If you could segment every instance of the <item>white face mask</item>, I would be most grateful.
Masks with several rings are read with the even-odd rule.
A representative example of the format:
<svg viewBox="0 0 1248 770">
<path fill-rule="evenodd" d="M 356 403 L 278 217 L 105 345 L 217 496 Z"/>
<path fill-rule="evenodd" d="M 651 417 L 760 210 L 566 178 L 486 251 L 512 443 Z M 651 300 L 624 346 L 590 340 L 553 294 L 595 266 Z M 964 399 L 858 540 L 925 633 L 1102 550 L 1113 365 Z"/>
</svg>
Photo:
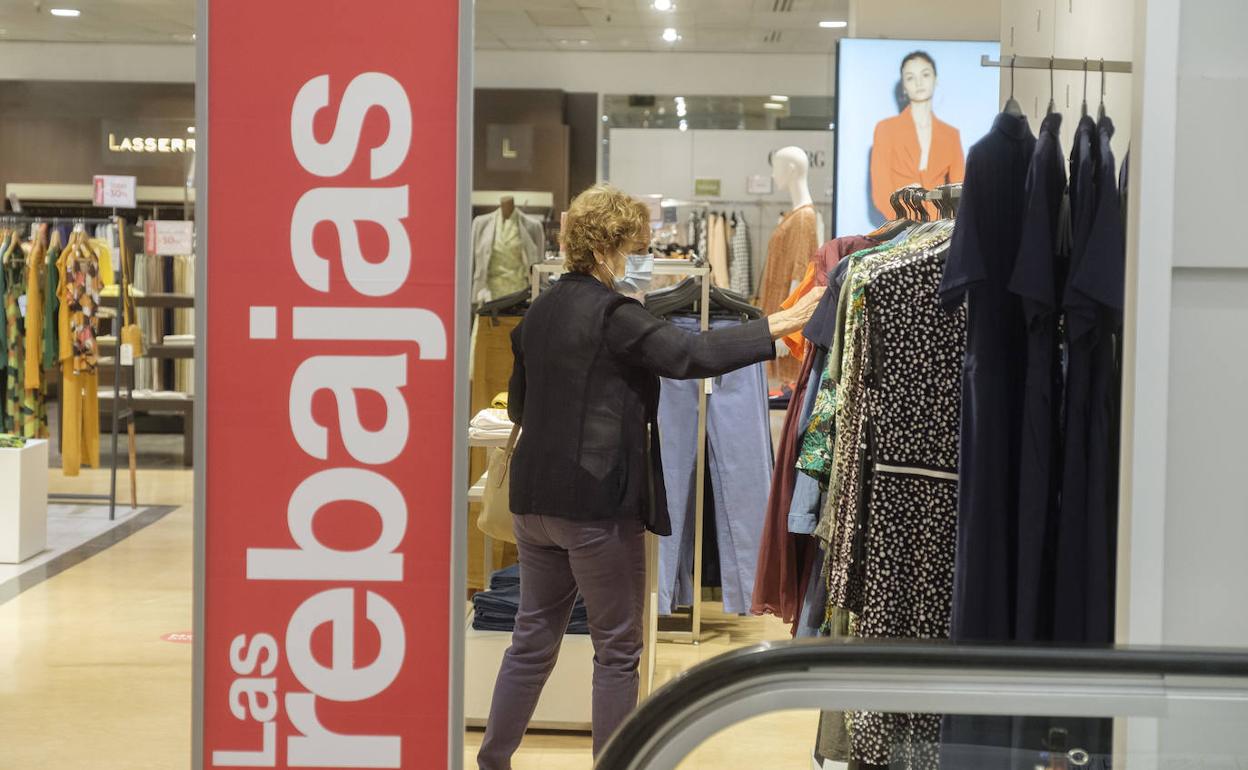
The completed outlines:
<svg viewBox="0 0 1248 770">
<path fill-rule="evenodd" d="M 641 294 L 647 291 L 652 284 L 654 259 L 652 254 L 626 255 L 625 275 L 616 281 L 620 291 L 626 294 Z"/>
</svg>

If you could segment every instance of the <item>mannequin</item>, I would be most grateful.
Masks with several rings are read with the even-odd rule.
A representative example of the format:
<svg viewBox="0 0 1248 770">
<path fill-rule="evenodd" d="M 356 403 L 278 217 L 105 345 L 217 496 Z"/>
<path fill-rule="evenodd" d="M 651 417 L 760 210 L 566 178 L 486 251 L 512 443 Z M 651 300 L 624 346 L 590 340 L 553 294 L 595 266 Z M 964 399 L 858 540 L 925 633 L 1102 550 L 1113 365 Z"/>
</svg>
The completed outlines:
<svg viewBox="0 0 1248 770">
<path fill-rule="evenodd" d="M 809 264 L 819 247 L 818 232 L 818 219 L 809 188 L 809 158 L 805 150 L 793 145 L 776 151 L 772 157 L 772 176 L 777 186 L 787 190 L 793 207 L 773 232 L 769 241 L 760 289 L 759 304 L 765 313 L 775 312 L 803 278 Z M 795 381 L 800 365 L 792 358 L 786 358 L 787 348 L 781 344 L 777 349 L 781 358 L 772 365 L 772 377 L 782 383 Z"/>
<path fill-rule="evenodd" d="M 777 186 L 787 190 L 795 210 L 804 206 L 812 205 L 813 201 L 809 188 L 808 178 L 809 172 L 809 158 L 807 153 L 799 147 L 789 146 L 774 152 L 772 160 L 772 176 Z"/>
<path fill-rule="evenodd" d="M 542 223 L 518 210 L 514 196 L 501 196 L 499 209 L 475 218 L 472 225 L 473 247 L 473 281 L 472 298 L 474 302 L 483 303 L 507 294 L 525 289 L 528 284 L 528 267 L 542 259 L 545 249 L 545 235 Z M 500 278 L 498 270 L 502 266 L 507 274 Z"/>
</svg>

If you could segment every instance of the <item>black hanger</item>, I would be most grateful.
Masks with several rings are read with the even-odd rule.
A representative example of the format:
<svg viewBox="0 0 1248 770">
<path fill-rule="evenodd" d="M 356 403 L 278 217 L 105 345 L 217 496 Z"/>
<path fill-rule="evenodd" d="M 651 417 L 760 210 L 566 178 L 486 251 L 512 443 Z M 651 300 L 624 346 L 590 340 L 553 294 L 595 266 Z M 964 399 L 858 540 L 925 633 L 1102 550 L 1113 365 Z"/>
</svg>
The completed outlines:
<svg viewBox="0 0 1248 770">
<path fill-rule="evenodd" d="M 879 242 L 891 240 L 903 231 L 913 225 L 902 205 L 901 199 L 904 188 L 900 188 L 890 195 L 890 204 L 894 212 L 894 218 L 864 236 L 867 238 Z"/>
<path fill-rule="evenodd" d="M 1046 113 L 1046 115 L 1051 115 L 1056 111 L 1056 107 L 1054 95 L 1054 57 L 1051 56 L 1049 69 L 1050 77 L 1050 99 Z"/>
<path fill-rule="evenodd" d="M 930 217 L 928 209 L 926 205 L 926 194 L 927 190 L 917 185 L 909 188 L 907 199 L 908 204 L 915 215 L 916 220 L 921 223 L 926 223 L 930 221 Z"/>
<path fill-rule="evenodd" d="M 712 310 L 719 309 L 741 316 L 743 320 L 761 318 L 763 314 L 761 309 L 752 305 L 742 296 L 734 292 L 712 285 L 710 289 L 710 301 L 712 305 Z"/>
<path fill-rule="evenodd" d="M 1084 76 L 1083 89 L 1083 98 L 1081 108 L 1081 117 L 1088 117 L 1087 102 L 1087 90 L 1088 68 L 1088 61 L 1085 56 L 1084 61 L 1083 72 Z"/>
<path fill-rule="evenodd" d="M 649 292 L 645 295 L 643 305 L 657 317 L 700 312 L 701 288 L 699 280 L 690 276 L 674 286 Z M 762 318 L 762 313 L 760 309 L 751 305 L 741 296 L 711 285 L 709 292 L 710 311 L 745 318 Z"/>
<path fill-rule="evenodd" d="M 528 288 L 481 304 L 477 311 L 477 315 L 496 317 L 502 315 L 523 315 L 530 302 L 531 292 Z"/>
<path fill-rule="evenodd" d="M 1101 60 L 1101 84 L 1100 101 L 1097 114 L 1098 123 L 1104 120 L 1106 115 L 1105 108 L 1105 100 L 1106 88 L 1105 79 L 1106 75 L 1105 70 L 1105 62 L 1103 58 Z"/>
<path fill-rule="evenodd" d="M 1008 115 L 1015 117 L 1022 117 L 1024 113 L 1020 105 L 1014 97 L 1015 75 L 1015 67 L 1016 55 L 1011 55 L 1010 64 L 1010 94 L 1003 111 Z"/>
<path fill-rule="evenodd" d="M 895 219 L 907 219 L 907 213 L 900 199 L 904 188 L 900 188 L 890 195 L 890 203 L 895 213 Z"/>
</svg>

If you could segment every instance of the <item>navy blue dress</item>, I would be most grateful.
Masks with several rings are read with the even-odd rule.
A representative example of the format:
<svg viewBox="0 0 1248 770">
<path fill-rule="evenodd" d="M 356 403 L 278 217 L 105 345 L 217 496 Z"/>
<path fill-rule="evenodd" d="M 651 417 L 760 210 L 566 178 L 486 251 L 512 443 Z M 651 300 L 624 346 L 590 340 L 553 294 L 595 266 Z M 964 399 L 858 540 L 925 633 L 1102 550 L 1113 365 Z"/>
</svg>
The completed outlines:
<svg viewBox="0 0 1248 770">
<path fill-rule="evenodd" d="M 1017 583 L 1014 639 L 1028 642 L 1050 639 L 1053 631 L 1054 591 L 1056 578 L 1055 541 L 1061 474 L 1061 446 L 1062 367 L 1059 352 L 1059 315 L 1069 253 L 1069 212 L 1064 206 L 1067 181 L 1066 164 L 1060 145 L 1061 114 L 1049 114 L 1042 123 L 1027 180 L 1027 207 L 1021 244 L 1009 287 L 1020 299 L 1027 330 L 1026 359 L 1027 365 L 1023 403 L 1017 509 L 1018 517 Z"/>
<path fill-rule="evenodd" d="M 951 632 L 953 640 L 1007 640 L 1012 637 L 1015 582 L 1016 518 L 1019 440 L 1024 382 L 1027 333 L 1018 296 L 1008 290 L 1021 237 L 1026 199 L 1025 183 L 1036 141 L 1025 119 L 1001 113 L 988 134 L 972 146 L 968 156 L 962 200 L 941 286 L 941 296 L 948 306 L 967 298 L 967 344 L 964 362 L 957 526 L 957 549 Z"/>
<path fill-rule="evenodd" d="M 1075 254 L 1064 296 L 1068 358 L 1065 463 L 1061 509 L 1057 537 L 1057 573 L 1054 640 L 1073 643 L 1109 643 L 1113 641 L 1115 554 L 1116 550 L 1119 365 L 1125 271 L 1125 242 L 1115 163 L 1110 143 L 1113 133 L 1113 122 L 1104 117 L 1098 127 L 1085 117 L 1079 125 L 1077 151 L 1087 154 L 1079 157 L 1078 177 L 1072 181 L 1072 209 L 1075 221 Z M 1081 238 L 1081 217 L 1086 218 L 1086 234 Z"/>
</svg>

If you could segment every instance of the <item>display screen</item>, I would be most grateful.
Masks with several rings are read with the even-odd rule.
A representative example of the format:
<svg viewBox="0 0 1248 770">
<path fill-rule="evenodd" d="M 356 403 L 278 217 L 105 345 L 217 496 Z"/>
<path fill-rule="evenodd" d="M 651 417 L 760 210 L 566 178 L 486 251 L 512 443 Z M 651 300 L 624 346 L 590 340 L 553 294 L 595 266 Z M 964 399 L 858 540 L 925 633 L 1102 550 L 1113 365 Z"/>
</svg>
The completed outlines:
<svg viewBox="0 0 1248 770">
<path fill-rule="evenodd" d="M 999 108 L 999 68 L 981 66 L 981 56 L 999 57 L 998 42 L 846 39 L 839 42 L 837 77 L 838 116 L 836 129 L 835 235 L 864 234 L 894 217 L 888 198 L 895 189 L 916 183 L 929 189 L 944 183 L 962 181 L 966 151 L 988 131 Z"/>
</svg>

